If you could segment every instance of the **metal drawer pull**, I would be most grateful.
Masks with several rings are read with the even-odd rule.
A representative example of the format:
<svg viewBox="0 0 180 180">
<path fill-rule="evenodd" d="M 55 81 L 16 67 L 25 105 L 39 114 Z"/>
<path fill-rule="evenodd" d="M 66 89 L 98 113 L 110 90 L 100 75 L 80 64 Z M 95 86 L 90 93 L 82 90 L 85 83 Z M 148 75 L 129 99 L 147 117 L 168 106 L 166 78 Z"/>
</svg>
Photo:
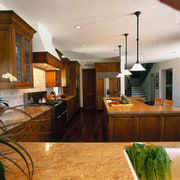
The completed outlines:
<svg viewBox="0 0 180 180">
<path fill-rule="evenodd" d="M 60 115 L 56 118 L 58 119 L 62 116 Z"/>
<path fill-rule="evenodd" d="M 64 115 L 67 111 L 67 110 L 63 112 L 62 115 Z"/>
</svg>

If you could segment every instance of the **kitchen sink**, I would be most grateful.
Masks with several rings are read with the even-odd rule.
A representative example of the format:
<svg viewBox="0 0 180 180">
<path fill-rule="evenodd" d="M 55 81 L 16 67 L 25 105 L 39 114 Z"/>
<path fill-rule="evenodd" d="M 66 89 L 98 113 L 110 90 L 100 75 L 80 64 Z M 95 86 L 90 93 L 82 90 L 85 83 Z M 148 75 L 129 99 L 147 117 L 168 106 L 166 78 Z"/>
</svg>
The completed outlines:
<svg viewBox="0 0 180 180">
<path fill-rule="evenodd" d="M 169 156 L 172 162 L 171 164 L 171 168 L 172 180 L 179 180 L 180 178 L 180 173 L 179 169 L 180 165 L 180 148 L 172 147 L 165 147 L 165 149 Z M 124 149 L 124 152 L 125 156 L 130 168 L 132 173 L 135 180 L 138 180 L 138 178 L 134 169 L 128 155 Z"/>
</svg>

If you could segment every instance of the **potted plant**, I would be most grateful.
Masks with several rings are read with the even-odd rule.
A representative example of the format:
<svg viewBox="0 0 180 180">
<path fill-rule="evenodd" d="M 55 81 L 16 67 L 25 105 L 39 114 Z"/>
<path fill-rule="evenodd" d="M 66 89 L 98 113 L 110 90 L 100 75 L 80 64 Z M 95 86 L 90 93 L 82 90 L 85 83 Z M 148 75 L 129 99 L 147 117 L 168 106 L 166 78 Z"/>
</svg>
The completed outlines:
<svg viewBox="0 0 180 180">
<path fill-rule="evenodd" d="M 15 134 L 8 134 L 7 131 L 7 127 L 12 125 L 13 124 L 5 125 L 4 123 L 0 118 L 0 143 L 6 147 L 6 148 L 11 149 L 11 150 L 19 155 L 25 163 L 27 170 L 26 170 L 17 163 L 14 159 L 9 156 L 10 155 L 9 152 L 4 151 L 0 150 L 0 180 L 5 180 L 6 167 L 3 163 L 4 160 L 6 160 L 13 164 L 20 169 L 23 174 L 30 180 L 31 180 L 34 172 L 34 167 L 32 159 L 30 155 L 19 143 L 14 140 L 13 141 L 12 135 L 14 136 Z M 30 117 L 31 118 L 32 118 L 29 114 L 19 109 L 12 107 L 4 106 L 0 106 L 0 111 L 13 110 L 24 113 Z M 15 124 L 14 122 L 13 125 Z"/>
</svg>

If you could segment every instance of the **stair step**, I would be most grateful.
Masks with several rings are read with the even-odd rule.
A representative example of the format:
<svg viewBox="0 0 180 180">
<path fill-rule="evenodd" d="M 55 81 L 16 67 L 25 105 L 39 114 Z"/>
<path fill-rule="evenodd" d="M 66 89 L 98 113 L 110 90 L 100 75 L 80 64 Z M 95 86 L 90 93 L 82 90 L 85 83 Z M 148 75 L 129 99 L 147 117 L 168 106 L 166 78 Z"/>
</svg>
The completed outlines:
<svg viewBox="0 0 180 180">
<path fill-rule="evenodd" d="M 137 86 L 132 86 L 131 89 L 131 96 L 134 97 L 140 97 L 144 98 L 145 102 L 149 100 L 145 93 L 144 92 L 141 87 Z"/>
</svg>

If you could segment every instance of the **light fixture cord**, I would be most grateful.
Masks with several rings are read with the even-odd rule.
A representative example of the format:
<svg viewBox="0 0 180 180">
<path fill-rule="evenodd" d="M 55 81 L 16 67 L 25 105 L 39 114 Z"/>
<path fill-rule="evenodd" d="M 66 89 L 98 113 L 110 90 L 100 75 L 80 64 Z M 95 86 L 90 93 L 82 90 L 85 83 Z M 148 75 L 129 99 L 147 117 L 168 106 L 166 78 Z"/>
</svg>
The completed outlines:
<svg viewBox="0 0 180 180">
<path fill-rule="evenodd" d="M 139 63 L 139 16 L 141 13 L 142 12 L 139 11 L 135 12 L 136 17 L 137 15 L 137 62 L 135 63 Z"/>
<path fill-rule="evenodd" d="M 126 33 L 124 34 L 125 38 L 125 47 L 126 45 L 125 54 L 125 69 L 127 69 L 127 39 L 128 33 Z"/>
<path fill-rule="evenodd" d="M 120 74 L 121 72 L 121 45 L 117 46 L 119 47 L 119 56 L 120 68 Z"/>
</svg>

